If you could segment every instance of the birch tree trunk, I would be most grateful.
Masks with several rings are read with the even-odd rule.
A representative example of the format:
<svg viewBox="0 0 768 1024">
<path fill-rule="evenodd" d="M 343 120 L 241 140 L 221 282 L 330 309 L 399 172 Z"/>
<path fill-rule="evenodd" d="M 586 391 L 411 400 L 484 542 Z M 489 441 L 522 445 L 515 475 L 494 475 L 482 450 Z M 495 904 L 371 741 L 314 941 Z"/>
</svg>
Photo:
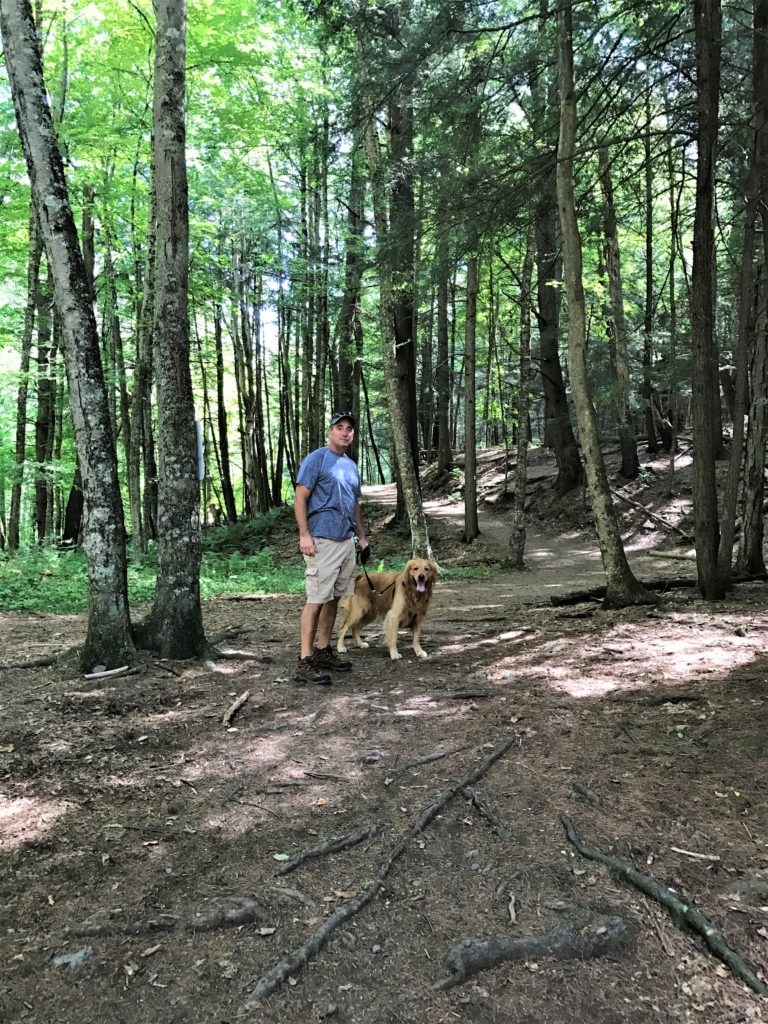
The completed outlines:
<svg viewBox="0 0 768 1024">
<path fill-rule="evenodd" d="M 72 419 L 83 479 L 85 506 L 84 540 L 89 582 L 89 609 L 87 633 L 80 660 L 83 668 L 90 669 L 98 663 L 112 668 L 133 660 L 135 655 L 128 605 L 124 522 L 115 451 L 94 315 L 85 270 L 67 190 L 62 161 L 47 99 L 39 44 L 29 0 L 0 0 L 0 28 L 17 121 L 32 189 L 41 236 L 52 272 L 56 303 L 61 319 Z"/>
<path fill-rule="evenodd" d="M 162 657 L 185 658 L 202 654 L 205 646 L 199 588 L 199 572 L 201 553 L 197 444 L 190 366 L 188 295 L 188 196 L 185 157 L 185 92 L 186 0 L 156 0 L 156 29 L 154 119 L 153 124 L 157 246 L 154 327 L 155 364 L 158 392 L 158 579 L 153 607 L 141 630 L 142 642 L 159 651 Z"/>
<path fill-rule="evenodd" d="M 433 558 L 405 419 L 401 406 L 396 374 L 393 279 L 389 256 L 386 204 L 386 192 L 379 141 L 373 116 L 372 115 L 366 134 L 366 151 L 371 188 L 378 252 L 378 267 L 380 290 L 380 323 L 382 358 L 387 394 L 393 443 L 399 470 L 405 505 L 411 529 L 412 553 L 414 557 Z"/>
<path fill-rule="evenodd" d="M 586 319 L 582 272 L 582 252 L 575 207 L 573 168 L 576 127 L 576 104 L 573 69 L 572 0 L 566 0 L 559 12 L 559 55 L 561 102 L 561 121 L 557 171 L 557 190 L 563 240 L 565 274 L 568 308 L 569 367 L 587 479 L 606 578 L 605 607 L 622 607 L 630 604 L 651 603 L 655 600 L 634 577 L 627 561 L 613 504 L 602 454 L 596 414 L 589 390 L 586 354 Z"/>
</svg>

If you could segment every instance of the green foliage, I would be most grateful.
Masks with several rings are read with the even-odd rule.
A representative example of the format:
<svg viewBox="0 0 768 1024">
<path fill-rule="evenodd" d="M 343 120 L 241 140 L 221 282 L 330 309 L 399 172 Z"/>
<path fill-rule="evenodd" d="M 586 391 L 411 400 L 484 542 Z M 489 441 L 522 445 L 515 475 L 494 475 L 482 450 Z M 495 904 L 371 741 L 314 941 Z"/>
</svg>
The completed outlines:
<svg viewBox="0 0 768 1024">
<path fill-rule="evenodd" d="M 7 611 L 19 611 L 57 613 L 84 613 L 88 606 L 87 572 L 84 554 L 80 550 L 65 552 L 50 548 L 28 550 L 14 557 L 0 556 L 0 607 Z M 200 582 L 202 598 L 210 598 L 225 594 L 262 593 L 300 593 L 304 586 L 304 565 L 298 561 L 288 565 L 277 564 L 269 548 L 264 547 L 256 554 L 206 552 L 202 561 Z M 154 593 L 157 566 L 154 552 L 141 559 L 130 563 L 128 569 L 129 597 L 133 608 L 151 601 Z"/>
<path fill-rule="evenodd" d="M 203 550 L 217 555 L 234 554 L 256 554 L 264 548 L 272 531 L 292 517 L 292 512 L 286 507 L 272 508 L 265 514 L 242 520 L 230 525 L 206 529 L 203 534 Z"/>
</svg>

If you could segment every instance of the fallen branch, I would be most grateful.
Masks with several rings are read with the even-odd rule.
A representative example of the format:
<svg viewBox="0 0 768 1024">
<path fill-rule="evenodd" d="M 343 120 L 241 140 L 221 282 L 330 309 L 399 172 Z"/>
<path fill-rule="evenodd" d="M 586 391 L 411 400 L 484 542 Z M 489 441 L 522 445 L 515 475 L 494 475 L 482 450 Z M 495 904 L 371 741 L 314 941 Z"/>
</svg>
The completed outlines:
<svg viewBox="0 0 768 1024">
<path fill-rule="evenodd" d="M 578 795 L 586 802 L 592 806 L 598 808 L 602 808 L 602 801 L 598 794 L 585 784 L 576 781 L 572 783 L 573 790 Z"/>
<path fill-rule="evenodd" d="M 130 665 L 125 665 L 114 669 L 88 673 L 84 674 L 84 678 L 90 680 L 111 677 L 116 677 L 128 674 L 130 670 Z"/>
<path fill-rule="evenodd" d="M 546 933 L 512 938 L 498 937 L 466 939 L 451 948 L 446 959 L 447 967 L 452 973 L 434 986 L 437 990 L 446 990 L 462 983 L 475 974 L 503 963 L 535 960 L 542 957 L 551 957 L 557 960 L 586 960 L 623 951 L 633 944 L 638 931 L 636 921 L 619 916 L 590 918 L 584 920 L 560 924 Z"/>
<path fill-rule="evenodd" d="M 374 823 L 339 837 L 336 837 L 296 855 L 282 865 L 274 874 L 281 875 L 287 874 L 308 860 L 317 858 L 346 849 L 368 839 L 372 839 L 382 831 L 383 825 Z"/>
<path fill-rule="evenodd" d="M 247 1005 L 251 1006 L 267 997 L 281 985 L 291 974 L 307 965 L 311 957 L 323 948 L 334 930 L 353 916 L 377 896 L 389 872 L 408 846 L 461 790 L 471 785 L 484 775 L 494 763 L 519 741 L 519 737 L 515 735 L 495 750 L 480 764 L 452 787 L 439 795 L 421 814 L 414 824 L 409 828 L 381 866 L 377 876 L 363 891 L 360 896 L 342 905 L 300 946 L 295 949 L 270 969 L 257 983 L 247 999 Z"/>
<path fill-rule="evenodd" d="M 723 935 L 702 913 L 683 901 L 674 891 L 639 871 L 627 862 L 586 845 L 579 838 L 570 819 L 565 815 L 560 816 L 568 839 L 582 856 L 605 865 L 618 877 L 629 882 L 667 909 L 670 913 L 674 922 L 680 927 L 684 924 L 702 936 L 709 949 L 741 980 L 760 995 L 768 995 L 768 985 L 758 977 L 751 966 L 728 945 Z"/>
<path fill-rule="evenodd" d="M 642 511 L 646 516 L 666 529 L 677 532 L 687 541 L 693 545 L 694 539 L 686 532 L 676 525 L 668 522 L 657 514 L 652 512 L 644 505 L 616 491 L 612 490 L 610 492 L 613 496 Z"/>
<path fill-rule="evenodd" d="M 268 916 L 266 908 L 252 899 L 245 897 L 230 896 L 210 900 L 205 912 L 186 917 L 176 914 L 164 913 L 152 918 L 131 922 L 112 921 L 101 924 L 86 922 L 68 927 L 64 930 L 69 934 L 77 936 L 133 935 L 161 931 L 209 931 L 267 920 Z"/>
<path fill-rule="evenodd" d="M 42 657 L 30 660 L 12 663 L 8 663 L 0 665 L 0 671 L 7 670 L 39 668 L 53 666 L 56 662 L 56 657 L 51 656 L 47 657 Z"/>
<path fill-rule="evenodd" d="M 462 795 L 477 809 L 478 813 L 496 827 L 501 827 L 503 824 L 491 807 L 487 800 L 477 790 L 465 786 L 462 790 Z"/>
<path fill-rule="evenodd" d="M 250 697 L 250 691 L 246 690 L 237 698 L 224 714 L 222 718 L 222 725 L 226 727 L 230 725 L 232 719 L 243 706 Z"/>
</svg>

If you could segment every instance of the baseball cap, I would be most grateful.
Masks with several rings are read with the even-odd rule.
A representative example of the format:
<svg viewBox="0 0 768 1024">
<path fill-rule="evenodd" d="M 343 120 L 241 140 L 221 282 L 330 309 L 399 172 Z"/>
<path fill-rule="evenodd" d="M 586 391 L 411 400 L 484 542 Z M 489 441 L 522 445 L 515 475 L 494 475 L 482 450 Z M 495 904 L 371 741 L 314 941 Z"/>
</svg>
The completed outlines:
<svg viewBox="0 0 768 1024">
<path fill-rule="evenodd" d="M 329 427 L 333 427 L 341 421 L 346 419 L 351 422 L 353 429 L 356 429 L 356 421 L 355 416 L 350 412 L 344 411 L 333 412 L 329 423 Z"/>
</svg>

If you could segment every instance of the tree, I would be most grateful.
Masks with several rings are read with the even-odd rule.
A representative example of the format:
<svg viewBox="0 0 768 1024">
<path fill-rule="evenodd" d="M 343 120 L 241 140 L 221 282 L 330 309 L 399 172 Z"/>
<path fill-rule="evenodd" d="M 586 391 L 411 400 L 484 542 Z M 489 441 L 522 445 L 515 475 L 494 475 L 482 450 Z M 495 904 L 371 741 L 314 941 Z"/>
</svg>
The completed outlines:
<svg viewBox="0 0 768 1024">
<path fill-rule="evenodd" d="M 693 503 L 699 588 L 704 598 L 711 600 L 722 598 L 725 592 L 723 576 L 718 564 L 719 530 L 715 462 L 721 444 L 718 359 L 715 331 L 715 223 L 715 165 L 717 145 L 720 73 L 721 17 L 719 0 L 694 0 L 695 39 L 696 43 L 697 153 L 696 197 L 693 246 L 692 294 L 692 411 L 694 450 L 693 473 Z"/>
<path fill-rule="evenodd" d="M 557 172 L 557 191 L 563 241 L 565 275 L 568 305 L 568 344 L 570 373 L 588 484 L 607 584 L 606 607 L 621 607 L 629 604 L 648 603 L 654 600 L 635 578 L 627 561 L 611 496 L 601 449 L 596 415 L 589 389 L 586 354 L 586 323 L 582 268 L 581 243 L 576 215 L 573 181 L 574 146 L 576 131 L 576 104 L 573 63 L 572 0 L 566 0 L 559 14 L 559 53 L 561 104 L 561 120 Z"/>
<path fill-rule="evenodd" d="M 378 248 L 378 271 L 379 277 L 381 345 L 392 435 L 406 510 L 410 525 L 413 557 L 433 558 L 407 428 L 398 390 L 395 349 L 393 278 L 388 245 L 388 223 L 386 209 L 386 189 L 379 141 L 374 115 L 371 113 L 366 135 L 366 150 Z"/>
<path fill-rule="evenodd" d="M 135 652 L 128 606 L 124 520 L 117 468 L 117 459 L 90 291 L 68 194 L 63 164 L 46 95 L 39 42 L 29 0 L 0 0 L 0 26 L 18 126 L 43 243 L 53 280 L 54 296 L 61 323 L 71 411 L 83 481 L 85 510 L 84 539 L 89 581 L 89 610 L 86 640 L 80 656 L 82 666 L 88 670 L 98 663 L 112 668 L 133 660 Z"/>
<path fill-rule="evenodd" d="M 188 298 L 188 197 L 185 150 L 185 95 L 186 5 L 184 0 L 157 0 L 153 135 L 156 202 L 156 283 L 154 315 L 155 362 L 158 390 L 159 477 L 158 482 L 158 576 L 153 608 L 141 628 L 142 642 L 158 650 L 163 657 L 186 658 L 204 653 L 205 645 L 200 598 L 199 572 L 201 553 L 196 425 L 191 379 Z"/>
</svg>

